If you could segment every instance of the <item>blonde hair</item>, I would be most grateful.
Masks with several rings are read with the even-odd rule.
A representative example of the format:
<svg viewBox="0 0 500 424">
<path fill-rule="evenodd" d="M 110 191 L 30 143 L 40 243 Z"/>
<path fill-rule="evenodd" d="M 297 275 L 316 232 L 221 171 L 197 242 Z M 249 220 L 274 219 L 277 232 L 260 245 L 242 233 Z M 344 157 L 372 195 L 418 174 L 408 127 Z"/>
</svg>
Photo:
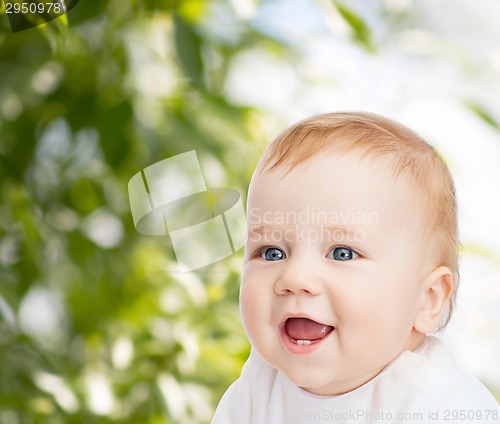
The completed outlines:
<svg viewBox="0 0 500 424">
<path fill-rule="evenodd" d="M 457 209 L 454 182 L 446 164 L 436 150 L 413 131 L 403 125 L 384 117 L 369 113 L 347 112 L 318 115 L 295 124 L 284 131 L 268 146 L 259 168 L 263 171 L 272 171 L 283 167 L 287 173 L 314 155 L 327 149 L 339 154 L 355 151 L 361 152 L 363 157 L 384 159 L 389 164 L 394 176 L 406 178 L 420 199 L 426 214 L 427 235 L 433 238 L 437 246 L 438 264 L 449 267 L 453 274 L 454 287 L 447 310 L 439 328 L 444 328 L 450 320 L 454 307 L 459 280 L 458 255 L 460 244 L 458 237 Z"/>
</svg>

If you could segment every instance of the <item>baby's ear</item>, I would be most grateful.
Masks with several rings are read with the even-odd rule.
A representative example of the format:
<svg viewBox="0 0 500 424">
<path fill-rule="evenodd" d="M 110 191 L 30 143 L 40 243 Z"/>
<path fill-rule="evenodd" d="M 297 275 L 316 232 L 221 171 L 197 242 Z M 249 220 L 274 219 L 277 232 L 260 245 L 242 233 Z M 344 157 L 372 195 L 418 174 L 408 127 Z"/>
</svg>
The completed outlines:
<svg viewBox="0 0 500 424">
<path fill-rule="evenodd" d="M 414 329 L 423 334 L 427 334 L 433 332 L 438 326 L 441 318 L 448 304 L 452 294 L 454 285 L 453 274 L 449 268 L 444 266 L 440 266 L 434 270 L 424 279 L 422 289 L 424 290 L 422 303 L 414 324 Z"/>
</svg>

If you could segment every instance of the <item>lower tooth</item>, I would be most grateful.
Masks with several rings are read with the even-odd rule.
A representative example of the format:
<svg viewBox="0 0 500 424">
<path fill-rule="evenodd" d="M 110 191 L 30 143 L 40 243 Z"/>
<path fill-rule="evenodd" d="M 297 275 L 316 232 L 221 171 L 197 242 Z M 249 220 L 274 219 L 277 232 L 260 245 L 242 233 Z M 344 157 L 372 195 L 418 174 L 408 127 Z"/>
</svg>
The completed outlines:
<svg viewBox="0 0 500 424">
<path fill-rule="evenodd" d="M 310 345 L 311 343 L 311 341 L 309 340 L 297 340 L 297 344 L 300 345 Z"/>
</svg>

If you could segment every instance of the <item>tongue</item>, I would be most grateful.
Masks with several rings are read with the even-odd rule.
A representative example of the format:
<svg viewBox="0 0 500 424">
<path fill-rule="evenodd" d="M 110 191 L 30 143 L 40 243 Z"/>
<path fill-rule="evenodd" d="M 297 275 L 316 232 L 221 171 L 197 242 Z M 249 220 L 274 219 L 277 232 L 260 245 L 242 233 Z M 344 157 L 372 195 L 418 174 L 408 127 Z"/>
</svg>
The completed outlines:
<svg viewBox="0 0 500 424">
<path fill-rule="evenodd" d="M 327 325 L 321 324 L 306 318 L 289 318 L 285 324 L 285 330 L 288 336 L 296 340 L 316 340 L 324 338 L 328 334 L 333 330 L 333 327 Z"/>
</svg>

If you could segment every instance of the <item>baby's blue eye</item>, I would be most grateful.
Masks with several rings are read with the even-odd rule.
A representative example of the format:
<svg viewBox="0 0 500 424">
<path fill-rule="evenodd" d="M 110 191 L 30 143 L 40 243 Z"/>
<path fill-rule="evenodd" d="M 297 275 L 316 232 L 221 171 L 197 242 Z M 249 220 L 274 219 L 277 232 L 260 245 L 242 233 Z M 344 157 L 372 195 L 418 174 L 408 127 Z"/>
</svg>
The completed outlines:
<svg viewBox="0 0 500 424">
<path fill-rule="evenodd" d="M 357 253 L 350 249 L 345 247 L 336 247 L 330 251 L 332 254 L 333 259 L 339 261 L 346 261 L 351 260 L 359 256 Z"/>
<path fill-rule="evenodd" d="M 276 261 L 285 259 L 286 257 L 285 253 L 280 249 L 275 247 L 270 247 L 272 248 L 267 248 L 260 254 L 260 258 L 261 257 L 267 261 Z"/>
</svg>

